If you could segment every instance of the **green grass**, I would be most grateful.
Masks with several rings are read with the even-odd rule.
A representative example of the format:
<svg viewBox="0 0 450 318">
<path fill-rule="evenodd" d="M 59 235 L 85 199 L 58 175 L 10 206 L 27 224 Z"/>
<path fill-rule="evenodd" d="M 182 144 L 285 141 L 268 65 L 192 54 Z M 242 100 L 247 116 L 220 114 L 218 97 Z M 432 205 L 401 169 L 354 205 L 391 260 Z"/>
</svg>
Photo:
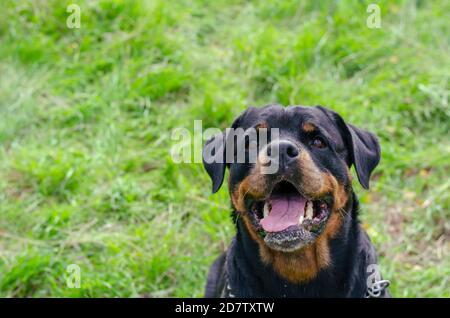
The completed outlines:
<svg viewBox="0 0 450 318">
<path fill-rule="evenodd" d="M 200 164 L 174 164 L 170 158 L 171 131 L 178 126 L 193 130 L 193 120 L 203 120 L 203 127 L 225 127 L 249 105 L 280 104 L 328 105 L 354 124 L 377 133 L 382 143 L 382 159 L 368 192 L 355 185 L 362 202 L 362 220 L 378 250 L 383 274 L 392 281 L 392 294 L 404 297 L 449 297 L 450 174 L 449 39 L 449 3 L 444 1 L 381 1 L 382 29 L 366 28 L 366 6 L 373 1 L 163 1 L 73 1 L 81 6 L 81 29 L 66 28 L 66 4 L 62 1 L 11 1 L 2 2 L 0 26 L 0 297 L 120 296 L 202 296 L 208 265 L 227 245 L 233 234 L 226 188 L 211 196 L 209 179 Z M 66 268 L 70 263 L 81 266 L 81 289 L 69 289 L 66 284 Z"/>
</svg>

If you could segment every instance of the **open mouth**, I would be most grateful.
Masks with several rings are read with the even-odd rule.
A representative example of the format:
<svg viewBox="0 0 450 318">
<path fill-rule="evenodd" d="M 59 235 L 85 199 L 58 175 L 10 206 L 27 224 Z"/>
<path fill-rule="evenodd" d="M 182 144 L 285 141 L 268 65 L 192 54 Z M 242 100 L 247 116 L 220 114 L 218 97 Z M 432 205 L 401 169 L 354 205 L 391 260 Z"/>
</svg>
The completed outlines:
<svg viewBox="0 0 450 318">
<path fill-rule="evenodd" d="M 268 246 L 278 250 L 287 251 L 293 251 L 313 242 L 322 232 L 330 214 L 331 201 L 329 197 L 317 199 L 308 198 L 297 190 L 295 186 L 289 182 L 284 181 L 275 185 L 269 197 L 264 200 L 250 202 L 250 211 L 252 222 L 260 236 L 263 237 Z"/>
</svg>

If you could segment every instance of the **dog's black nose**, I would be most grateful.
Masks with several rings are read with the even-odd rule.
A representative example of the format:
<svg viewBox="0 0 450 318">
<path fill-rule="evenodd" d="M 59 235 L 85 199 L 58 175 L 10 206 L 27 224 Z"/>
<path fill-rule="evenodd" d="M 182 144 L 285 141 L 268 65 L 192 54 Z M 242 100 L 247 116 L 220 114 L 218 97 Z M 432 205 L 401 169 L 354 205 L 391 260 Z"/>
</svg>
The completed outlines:
<svg viewBox="0 0 450 318">
<path fill-rule="evenodd" d="M 280 165 L 283 167 L 285 167 L 299 155 L 299 150 L 297 146 L 293 143 L 289 141 L 285 140 L 279 142 L 278 147 L 279 147 Z"/>
</svg>

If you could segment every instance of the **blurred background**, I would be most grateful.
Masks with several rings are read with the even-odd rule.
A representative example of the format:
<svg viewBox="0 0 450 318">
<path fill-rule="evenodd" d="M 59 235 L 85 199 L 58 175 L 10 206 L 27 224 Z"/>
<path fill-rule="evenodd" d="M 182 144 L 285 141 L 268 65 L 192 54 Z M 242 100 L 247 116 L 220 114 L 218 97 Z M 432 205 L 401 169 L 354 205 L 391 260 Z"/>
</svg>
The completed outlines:
<svg viewBox="0 0 450 318">
<path fill-rule="evenodd" d="M 226 128 L 248 105 L 282 104 L 325 105 L 340 113 L 347 121 L 376 133 L 381 140 L 382 158 L 367 192 L 354 183 L 362 204 L 361 219 L 379 253 L 381 271 L 392 283 L 391 292 L 398 297 L 449 297 L 450 177 L 449 39 L 450 1 L 376 1 L 381 13 L 381 27 L 369 27 L 367 7 L 372 1 L 249 1 L 230 0 L 130 1 L 6 1 L 2 1 L 0 13 L 0 297 L 127 297 L 202 296 L 208 266 L 227 245 L 234 233 L 227 190 L 211 195 L 209 179 L 200 164 L 174 164 L 170 155 L 172 130 L 181 126 L 193 131 L 193 120 L 203 120 L 203 127 Z M 80 269 L 80 288 L 71 288 L 69 265 L 74 264 Z M 74 24 L 67 5 L 76 4 L 80 10 L 79 29 Z"/>
</svg>

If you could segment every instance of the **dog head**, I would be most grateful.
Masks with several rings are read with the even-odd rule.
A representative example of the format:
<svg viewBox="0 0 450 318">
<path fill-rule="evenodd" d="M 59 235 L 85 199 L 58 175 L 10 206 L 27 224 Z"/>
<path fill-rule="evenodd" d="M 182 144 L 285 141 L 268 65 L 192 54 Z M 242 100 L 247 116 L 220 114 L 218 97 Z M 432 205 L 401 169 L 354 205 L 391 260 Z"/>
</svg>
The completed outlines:
<svg viewBox="0 0 450 318">
<path fill-rule="evenodd" d="M 255 239 L 274 251 L 292 252 L 314 243 L 323 235 L 333 236 L 338 230 L 340 219 L 345 213 L 344 208 L 352 191 L 350 169 L 353 164 L 359 181 L 364 188 L 368 188 L 370 175 L 380 160 L 380 147 L 376 137 L 372 134 L 348 124 L 336 113 L 320 106 L 314 107 L 268 105 L 261 108 L 249 108 L 235 120 L 230 130 L 215 136 L 206 143 L 203 153 L 204 166 L 212 180 L 214 193 L 218 190 L 223 182 L 225 170 L 229 168 L 229 187 L 232 203 L 238 215 L 242 217 L 248 230 Z"/>
</svg>

